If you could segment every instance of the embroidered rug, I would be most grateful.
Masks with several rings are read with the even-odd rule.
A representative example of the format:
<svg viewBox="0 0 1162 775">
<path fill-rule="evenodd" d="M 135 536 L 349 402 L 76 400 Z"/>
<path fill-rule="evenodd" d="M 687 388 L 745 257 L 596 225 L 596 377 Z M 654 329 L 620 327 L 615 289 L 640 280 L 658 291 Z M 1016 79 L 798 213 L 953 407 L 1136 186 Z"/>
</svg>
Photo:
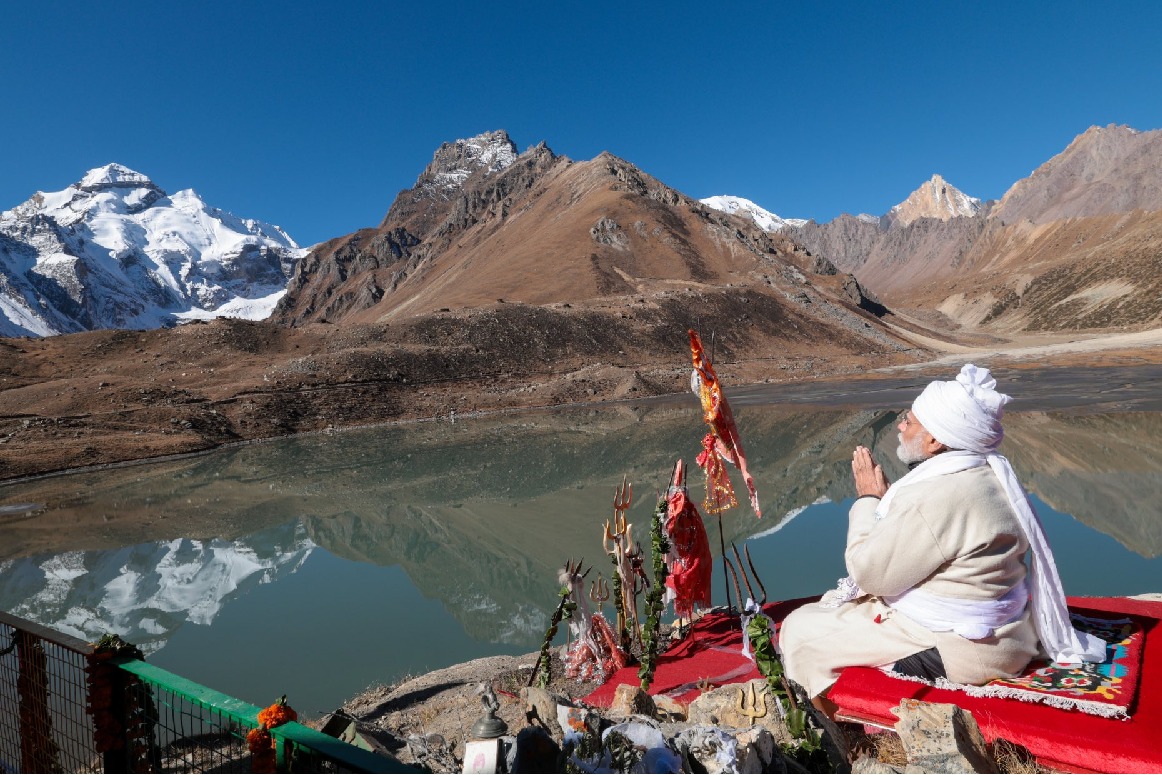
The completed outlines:
<svg viewBox="0 0 1162 775">
<path fill-rule="evenodd" d="M 1067 710 L 1039 701 L 1030 701 L 949 686 L 940 686 L 894 677 L 874 668 L 847 668 L 827 695 L 839 705 L 841 718 L 892 728 L 897 720 L 892 710 L 906 699 L 955 704 L 971 712 L 988 742 L 1001 738 L 1026 748 L 1044 765 L 1067 772 L 1162 772 L 1162 746 L 1157 735 L 1162 728 L 1162 602 L 1117 598 L 1067 598 L 1071 612 L 1118 629 L 1109 638 L 1124 635 L 1113 648 L 1113 657 L 1101 668 L 1072 675 L 1066 670 L 1055 671 L 1045 663 L 999 689 L 1051 696 L 1048 684 L 1058 684 L 1057 695 L 1074 701 L 1074 709 Z M 1101 715 L 1081 711 L 1080 701 L 1125 708 L 1125 714 Z M 1129 619 L 1129 630 L 1115 622 Z M 1038 670 L 1050 671 L 1038 677 Z"/>
<path fill-rule="evenodd" d="M 1033 661 L 1022 675 L 1009 679 L 997 679 L 981 686 L 957 684 L 941 678 L 932 685 L 945 689 L 962 691 L 971 696 L 1008 698 L 1029 702 L 1038 702 L 1066 710 L 1075 710 L 1104 717 L 1128 719 L 1131 705 L 1136 695 L 1141 673 L 1141 655 L 1145 636 L 1142 624 L 1130 618 L 1107 619 L 1070 612 L 1074 628 L 1093 634 L 1107 642 L 1107 653 L 1105 662 L 1064 665 L 1047 660 Z M 890 672 L 893 677 L 925 683 L 922 679 Z"/>
</svg>

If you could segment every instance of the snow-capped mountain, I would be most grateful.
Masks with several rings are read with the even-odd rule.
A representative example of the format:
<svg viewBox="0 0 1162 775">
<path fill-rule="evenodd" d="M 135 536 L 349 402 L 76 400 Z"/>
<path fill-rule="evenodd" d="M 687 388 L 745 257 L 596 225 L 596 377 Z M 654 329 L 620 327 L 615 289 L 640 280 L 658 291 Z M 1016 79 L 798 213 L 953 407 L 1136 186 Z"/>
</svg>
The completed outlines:
<svg viewBox="0 0 1162 775">
<path fill-rule="evenodd" d="M 79 551 L 17 559 L 0 563 L 0 608 L 84 640 L 94 640 L 106 633 L 115 633 L 149 653 L 159 650 L 179 627 L 188 622 L 208 626 L 225 604 L 260 584 L 268 583 L 300 569 L 315 547 L 300 524 L 294 523 L 234 541 L 178 539 L 103 551 Z"/>
<path fill-rule="evenodd" d="M 944 221 L 957 217 L 971 217 L 979 213 L 983 205 L 980 199 L 968 196 L 947 182 L 937 173 L 930 180 L 926 181 L 905 200 L 892 208 L 886 217 L 900 225 L 907 225 L 921 218 L 933 218 Z"/>
<path fill-rule="evenodd" d="M 59 192 L 39 192 L 26 202 L 0 214 L 0 336 L 49 335 L 101 328 L 153 328 L 171 325 L 185 318 L 235 317 L 265 319 L 281 296 L 297 261 L 305 252 L 280 227 L 236 216 L 208 205 L 191 188 L 169 195 L 144 175 L 114 163 L 90 171 L 78 182 Z"/>
<path fill-rule="evenodd" d="M 713 196 L 699 201 L 714 209 L 731 214 L 735 214 L 750 218 L 764 231 L 778 231 L 788 226 L 801 226 L 806 223 L 806 219 L 783 218 L 762 208 L 753 202 L 742 197 L 730 196 Z"/>
</svg>

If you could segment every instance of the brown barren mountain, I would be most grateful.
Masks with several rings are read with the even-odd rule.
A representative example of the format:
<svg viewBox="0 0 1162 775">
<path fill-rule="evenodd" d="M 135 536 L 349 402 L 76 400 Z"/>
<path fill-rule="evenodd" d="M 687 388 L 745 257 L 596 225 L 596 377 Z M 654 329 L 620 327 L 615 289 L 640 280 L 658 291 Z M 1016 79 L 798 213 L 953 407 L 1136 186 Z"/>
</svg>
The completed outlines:
<svg viewBox="0 0 1162 775">
<path fill-rule="evenodd" d="M 809 224 L 794 233 L 804 245 L 853 273 L 892 308 L 931 321 L 935 311 L 950 327 L 1004 334 L 1027 331 L 1135 330 L 1162 326 L 1162 130 L 1144 132 L 1113 125 L 1104 128 L 1094 127 L 1077 137 L 1065 150 L 1013 185 L 1003 199 L 976 215 L 942 219 L 922 217 L 904 225 L 873 224 L 847 217 L 825 224 Z"/>
<path fill-rule="evenodd" d="M 862 339 L 865 319 L 849 315 L 864 301 L 849 278 L 838 277 L 830 263 L 816 260 L 784 236 L 764 233 L 750 222 L 719 213 L 648 176 L 629 163 L 605 152 L 588 162 L 573 162 L 541 144 L 521 154 L 504 170 L 475 169 L 456 190 L 433 190 L 433 181 L 449 174 L 445 145 L 411 190 L 401 192 L 381 226 L 322 244 L 303 260 L 274 319 L 292 325 L 318 321 L 380 323 L 448 310 L 476 309 L 511 302 L 540 305 L 588 303 L 644 295 L 656 300 L 667 293 L 744 287 L 767 295 L 806 319 L 823 318 L 827 327 L 838 322 Z M 798 300 L 806 289 L 826 310 L 819 315 Z M 472 140 L 511 143 L 506 134 L 497 131 Z"/>
<path fill-rule="evenodd" d="M 1064 151 L 1043 164 L 1029 176 L 1014 184 L 989 216 L 1009 224 L 1024 220 L 1039 224 L 1071 218 L 1125 213 L 1134 210 L 1162 210 L 1162 130 L 1140 132 L 1129 127 L 1112 125 L 1105 127 L 1092 127 L 1076 138 Z"/>
</svg>

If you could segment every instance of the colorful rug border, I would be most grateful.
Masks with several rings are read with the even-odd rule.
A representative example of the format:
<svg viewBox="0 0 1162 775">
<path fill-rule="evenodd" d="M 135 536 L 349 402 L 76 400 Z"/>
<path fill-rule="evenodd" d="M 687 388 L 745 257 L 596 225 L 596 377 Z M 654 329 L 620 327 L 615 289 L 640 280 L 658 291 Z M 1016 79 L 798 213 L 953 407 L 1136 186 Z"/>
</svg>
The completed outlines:
<svg viewBox="0 0 1162 775">
<path fill-rule="evenodd" d="M 1041 704 L 1062 710 L 1077 710 L 1094 716 L 1129 721 L 1131 717 L 1128 706 L 1121 706 L 1110 703 L 1100 703 L 1010 687 L 984 685 L 980 686 L 955 683 L 944 678 L 928 681 L 917 677 L 900 674 L 890 670 L 883 670 L 884 674 L 892 678 L 912 682 L 945 690 L 962 692 L 973 697 L 1008 699 Z"/>
<path fill-rule="evenodd" d="M 972 685 L 957 683 L 942 677 L 932 681 L 899 673 L 887 668 L 880 668 L 884 674 L 897 679 L 911 681 L 941 689 L 962 692 L 968 696 L 1019 700 L 1023 702 L 1037 703 L 1064 710 L 1075 710 L 1091 715 L 1127 721 L 1131 716 L 1131 709 L 1141 684 L 1141 661 L 1145 632 L 1142 622 L 1127 616 L 1112 618 L 1090 616 L 1071 609 L 1070 616 L 1075 625 L 1094 630 L 1125 630 L 1128 624 L 1130 629 L 1119 642 L 1108 642 L 1109 658 L 1103 664 L 1128 666 L 1126 662 L 1132 662 L 1136 673 L 1134 683 L 1124 691 L 1125 696 L 1116 701 L 1098 701 L 1052 692 L 1027 689 L 1013 683 L 1028 674 L 1027 672 L 1014 679 L 997 679 L 983 685 Z M 1030 664 L 1044 664 L 1045 660 L 1041 660 Z"/>
</svg>

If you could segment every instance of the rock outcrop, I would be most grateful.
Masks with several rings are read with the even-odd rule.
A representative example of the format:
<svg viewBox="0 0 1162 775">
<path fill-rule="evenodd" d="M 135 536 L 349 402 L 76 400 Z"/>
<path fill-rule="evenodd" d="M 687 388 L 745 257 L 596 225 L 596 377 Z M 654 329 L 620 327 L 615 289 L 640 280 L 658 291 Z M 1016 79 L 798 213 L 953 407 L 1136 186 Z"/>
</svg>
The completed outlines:
<svg viewBox="0 0 1162 775">
<path fill-rule="evenodd" d="M 905 200 L 892 208 L 885 217 L 890 224 L 906 226 L 922 218 L 929 218 L 944 221 L 960 217 L 972 217 L 981 212 L 983 205 L 980 199 L 968 196 L 936 174 L 929 180 L 924 183 Z"/>
</svg>

